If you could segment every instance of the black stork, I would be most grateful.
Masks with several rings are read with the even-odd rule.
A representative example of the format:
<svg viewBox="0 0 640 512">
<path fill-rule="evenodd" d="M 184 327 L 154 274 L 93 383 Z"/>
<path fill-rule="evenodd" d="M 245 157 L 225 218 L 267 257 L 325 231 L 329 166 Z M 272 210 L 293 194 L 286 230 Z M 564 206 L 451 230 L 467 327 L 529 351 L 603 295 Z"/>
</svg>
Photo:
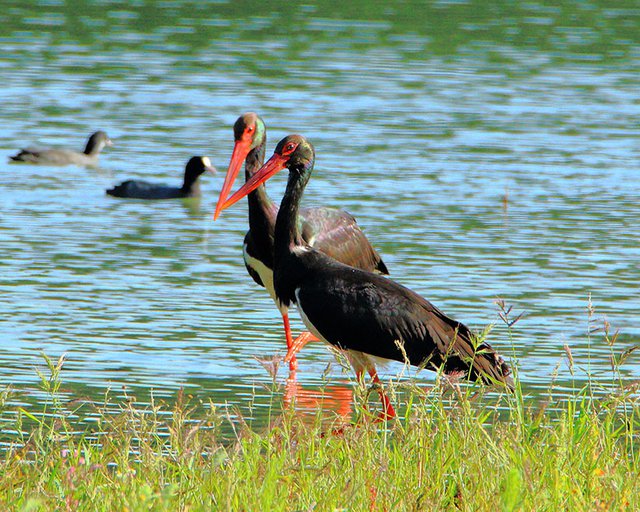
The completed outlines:
<svg viewBox="0 0 640 512">
<path fill-rule="evenodd" d="M 476 343 L 469 328 L 448 316 L 421 296 L 400 284 L 382 276 L 346 265 L 306 244 L 297 219 L 301 199 L 312 172 L 315 156 L 313 146 L 301 135 L 290 135 L 278 143 L 274 154 L 262 168 L 222 205 L 223 210 L 236 202 L 285 167 L 289 169 L 287 187 L 278 213 L 275 231 L 274 264 L 274 288 L 277 301 L 286 307 L 295 302 L 308 329 L 318 338 L 344 351 L 361 382 L 367 370 L 375 383 L 379 382 L 374 363 L 375 358 L 399 361 L 432 369 L 441 368 L 445 374 L 462 374 L 470 379 L 512 388 L 510 369 L 497 352 L 485 343 Z M 396 414 L 382 390 L 383 418 L 390 418 Z"/>
<path fill-rule="evenodd" d="M 294 340 L 291 333 L 288 312 L 289 305 L 277 300 L 273 283 L 273 258 L 276 218 L 278 214 L 278 206 L 269 197 L 263 183 L 255 187 L 248 193 L 249 229 L 244 240 L 243 251 L 244 261 L 248 272 L 257 284 L 266 288 L 282 314 L 288 351 L 288 360 L 292 371 L 298 367 L 295 354 L 305 343 L 313 338 L 307 331 Z M 301 229 L 300 236 L 305 243 L 335 259 L 351 266 L 382 274 L 388 274 L 387 267 L 357 224 L 355 218 L 345 211 L 331 208 L 304 208 L 300 210 Z M 235 143 L 229 166 L 213 218 L 217 218 L 239 172 L 242 162 L 245 161 L 245 180 L 250 181 L 265 161 L 266 128 L 262 118 L 251 111 L 239 117 L 233 126 Z"/>
</svg>

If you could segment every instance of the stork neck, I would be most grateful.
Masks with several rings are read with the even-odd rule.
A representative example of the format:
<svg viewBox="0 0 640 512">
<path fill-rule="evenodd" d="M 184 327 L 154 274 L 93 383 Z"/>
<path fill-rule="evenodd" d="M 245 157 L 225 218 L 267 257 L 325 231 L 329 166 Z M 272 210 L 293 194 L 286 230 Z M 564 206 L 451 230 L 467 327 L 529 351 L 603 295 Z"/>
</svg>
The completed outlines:
<svg viewBox="0 0 640 512">
<path fill-rule="evenodd" d="M 247 155 L 245 163 L 245 179 L 247 180 L 257 172 L 263 164 L 265 159 L 266 139 L 261 144 L 250 151 Z"/>
<path fill-rule="evenodd" d="M 303 169 L 290 168 L 289 178 L 284 196 L 281 203 L 277 218 L 275 232 L 275 259 L 276 263 L 288 253 L 292 252 L 294 247 L 304 245 L 301 235 L 298 219 L 299 208 L 305 187 L 311 174 Z"/>
<path fill-rule="evenodd" d="M 250 229 L 254 235 L 257 233 L 273 233 L 273 221 L 277 207 L 270 198 L 267 193 L 265 185 L 263 184 L 248 195 L 249 215 L 249 221 Z M 266 139 L 262 144 L 250 151 L 246 158 L 245 169 L 245 180 L 247 180 L 257 172 L 264 164 Z"/>
</svg>

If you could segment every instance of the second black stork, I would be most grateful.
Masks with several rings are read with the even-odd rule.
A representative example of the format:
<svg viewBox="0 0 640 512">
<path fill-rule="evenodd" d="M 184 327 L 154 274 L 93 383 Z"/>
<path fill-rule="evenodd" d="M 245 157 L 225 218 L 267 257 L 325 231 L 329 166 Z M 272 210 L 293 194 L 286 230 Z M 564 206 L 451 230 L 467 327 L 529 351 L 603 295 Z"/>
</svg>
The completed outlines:
<svg viewBox="0 0 640 512">
<path fill-rule="evenodd" d="M 306 332 L 294 340 L 291 332 L 288 314 L 289 305 L 277 300 L 273 283 L 275 225 L 279 207 L 269 197 L 264 184 L 258 184 L 248 195 L 249 230 L 244 238 L 243 255 L 247 271 L 258 285 L 265 287 L 280 310 L 283 320 L 291 371 L 297 368 L 295 353 L 312 337 Z M 300 235 L 306 244 L 348 265 L 383 274 L 388 274 L 385 264 L 357 224 L 355 218 L 345 211 L 331 208 L 304 208 L 299 210 L 301 225 Z M 217 218 L 239 172 L 243 162 L 245 162 L 245 180 L 250 181 L 265 161 L 266 127 L 262 119 L 255 113 L 249 112 L 239 117 L 234 124 L 234 135 L 235 143 L 229 166 L 213 218 Z"/>
<path fill-rule="evenodd" d="M 301 198 L 313 170 L 315 155 L 313 146 L 301 135 L 291 135 L 280 141 L 273 156 L 251 179 L 224 203 L 223 209 L 233 204 L 282 169 L 289 168 L 287 187 L 278 213 L 275 231 L 274 266 L 274 288 L 277 301 L 286 306 L 295 302 L 307 327 L 317 337 L 345 352 L 360 381 L 366 371 L 378 382 L 374 357 L 403 362 L 435 370 L 441 368 L 445 374 L 461 374 L 468 378 L 509 388 L 513 386 L 508 365 L 487 343 L 476 343 L 469 328 L 448 316 L 417 293 L 387 278 L 344 264 L 317 250 L 305 241 L 297 220 Z M 393 417 L 395 412 L 387 397 L 380 390 L 385 418 Z"/>
</svg>

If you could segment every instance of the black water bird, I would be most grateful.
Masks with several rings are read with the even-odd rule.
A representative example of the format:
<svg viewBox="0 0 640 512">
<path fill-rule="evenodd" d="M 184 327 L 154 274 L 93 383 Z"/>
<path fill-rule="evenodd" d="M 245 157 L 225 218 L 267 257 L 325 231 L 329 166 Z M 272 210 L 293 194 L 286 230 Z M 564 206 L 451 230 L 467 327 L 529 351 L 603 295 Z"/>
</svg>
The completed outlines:
<svg viewBox="0 0 640 512">
<path fill-rule="evenodd" d="M 301 236 L 305 243 L 319 251 L 348 265 L 383 274 L 388 274 L 387 267 L 361 230 L 353 216 L 342 210 L 331 208 L 300 208 Z M 262 183 L 248 194 L 249 228 L 244 240 L 243 251 L 244 261 L 248 272 L 257 284 L 266 288 L 282 314 L 291 370 L 295 369 L 297 365 L 292 348 L 300 349 L 306 341 L 314 339 L 305 332 L 294 341 L 290 328 L 287 305 L 277 300 L 273 284 L 273 258 L 275 229 L 278 206 L 269 197 L 265 187 Z M 213 218 L 217 218 L 239 172 L 243 161 L 245 161 L 245 180 L 250 180 L 260 168 L 264 162 L 266 139 L 266 128 L 264 122 L 257 114 L 250 112 L 239 117 L 234 125 L 235 146 Z"/>
<path fill-rule="evenodd" d="M 17 154 L 9 157 L 11 161 L 25 163 L 50 165 L 61 166 L 68 165 L 91 166 L 97 166 L 99 155 L 104 147 L 113 145 L 113 143 L 104 131 L 97 131 L 90 136 L 87 142 L 84 152 L 80 153 L 72 150 L 51 148 L 43 149 L 23 149 Z"/>
<path fill-rule="evenodd" d="M 125 198 L 146 199 L 165 199 L 195 197 L 199 197 L 201 194 L 199 178 L 203 173 L 208 172 L 212 174 L 216 174 L 216 169 L 212 166 L 209 157 L 193 156 L 186 165 L 183 184 L 181 187 L 171 186 L 139 180 L 128 180 L 106 191 L 107 194 L 117 197 Z"/>
<path fill-rule="evenodd" d="M 286 307 L 296 304 L 307 327 L 318 338 L 344 351 L 361 381 L 366 370 L 377 383 L 375 358 L 399 361 L 435 370 L 441 367 L 445 374 L 453 374 L 509 388 L 513 386 L 509 368 L 497 352 L 484 342 L 478 343 L 467 326 L 451 318 L 418 294 L 391 279 L 344 264 L 314 248 L 305 241 L 298 219 L 299 205 L 306 185 L 311 177 L 315 156 L 313 146 L 301 135 L 291 135 L 281 140 L 269 161 L 220 207 L 225 209 L 258 187 L 280 170 L 288 167 L 289 175 L 286 191 L 279 209 L 275 230 L 274 263 L 274 292 L 279 303 Z M 381 390 L 385 419 L 394 416 L 395 412 L 389 401 Z"/>
</svg>

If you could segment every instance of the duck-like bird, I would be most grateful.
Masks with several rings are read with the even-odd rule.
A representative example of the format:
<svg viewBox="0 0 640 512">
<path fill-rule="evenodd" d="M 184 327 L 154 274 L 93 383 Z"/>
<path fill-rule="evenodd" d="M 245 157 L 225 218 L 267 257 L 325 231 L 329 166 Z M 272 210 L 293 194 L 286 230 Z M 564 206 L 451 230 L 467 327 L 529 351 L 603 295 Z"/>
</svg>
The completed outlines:
<svg viewBox="0 0 640 512">
<path fill-rule="evenodd" d="M 201 196 L 199 177 L 206 172 L 216 175 L 216 169 L 212 166 L 209 158 L 205 156 L 195 156 L 190 159 L 186 165 L 184 175 L 183 185 L 179 187 L 147 182 L 142 180 L 128 180 L 105 191 L 109 195 L 122 198 L 149 199 L 150 200 L 195 197 Z"/>
<path fill-rule="evenodd" d="M 387 267 L 361 230 L 353 216 L 342 210 L 330 208 L 303 208 L 299 210 L 300 236 L 305 243 L 328 256 L 351 266 L 382 274 L 388 274 Z M 259 184 L 248 193 L 249 229 L 244 239 L 243 254 L 247 270 L 256 283 L 266 288 L 280 310 L 283 320 L 291 371 L 297 368 L 295 354 L 305 343 L 313 338 L 306 332 L 294 340 L 291 332 L 288 314 L 288 305 L 277 300 L 273 282 L 275 228 L 278 206 L 269 197 L 264 184 Z M 250 111 L 239 117 L 234 125 L 235 143 L 229 166 L 213 218 L 217 218 L 239 172 L 243 161 L 245 161 L 245 179 L 250 181 L 265 161 L 266 128 L 262 118 Z"/>
<path fill-rule="evenodd" d="M 344 264 L 314 248 L 305 241 L 297 219 L 301 198 L 312 173 L 315 157 L 314 147 L 301 135 L 291 135 L 280 141 L 269 161 L 223 204 L 222 209 L 229 207 L 284 168 L 290 169 L 287 187 L 278 213 L 275 231 L 274 262 L 274 289 L 277 302 L 286 307 L 296 303 L 306 326 L 315 336 L 345 352 L 353 367 L 359 380 L 363 379 L 365 370 L 378 382 L 374 358 L 389 359 L 435 370 L 441 367 L 445 374 L 462 374 L 470 379 L 512 388 L 513 384 L 508 366 L 499 354 L 486 343 L 478 343 L 467 326 L 451 318 L 418 294 L 398 283 L 382 276 Z M 393 417 L 395 412 L 387 397 L 380 390 L 385 418 Z"/>
<path fill-rule="evenodd" d="M 57 149 L 53 148 L 41 149 L 33 149 L 31 148 L 23 149 L 15 155 L 9 157 L 11 161 L 25 163 L 51 165 L 62 166 L 67 165 L 96 166 L 98 163 L 98 158 L 100 153 L 105 146 L 113 146 L 112 142 L 104 131 L 97 131 L 90 136 L 83 153 L 65 149 Z"/>
</svg>

